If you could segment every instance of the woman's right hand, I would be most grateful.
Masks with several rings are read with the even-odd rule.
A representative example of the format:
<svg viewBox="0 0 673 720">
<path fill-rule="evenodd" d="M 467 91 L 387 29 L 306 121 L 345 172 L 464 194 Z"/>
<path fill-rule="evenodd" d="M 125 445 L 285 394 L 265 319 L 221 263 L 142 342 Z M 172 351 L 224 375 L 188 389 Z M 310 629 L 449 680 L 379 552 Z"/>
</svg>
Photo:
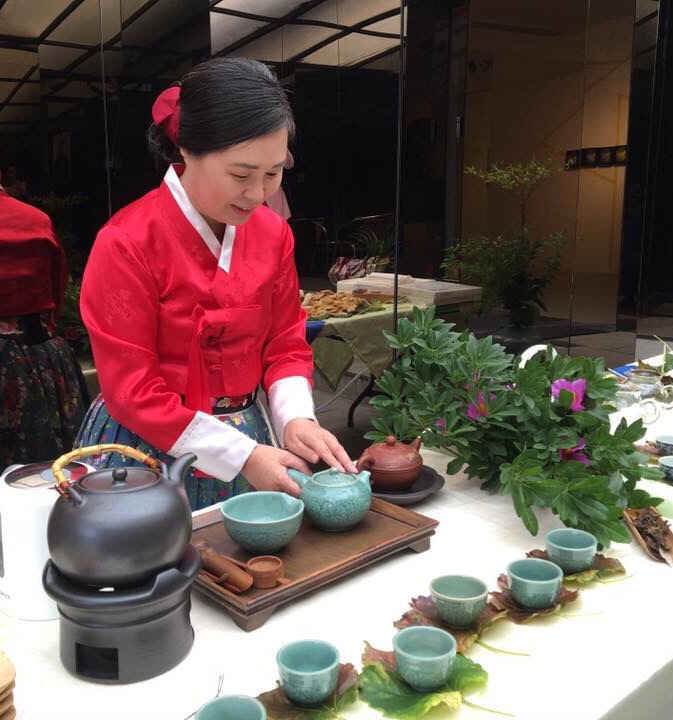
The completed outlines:
<svg viewBox="0 0 673 720">
<path fill-rule="evenodd" d="M 258 490 L 282 491 L 298 498 L 301 491 L 299 485 L 290 478 L 287 473 L 287 468 L 293 468 L 307 474 L 311 474 L 309 467 L 304 461 L 290 452 L 262 444 L 258 444 L 253 451 L 241 471 L 246 480 Z"/>
</svg>

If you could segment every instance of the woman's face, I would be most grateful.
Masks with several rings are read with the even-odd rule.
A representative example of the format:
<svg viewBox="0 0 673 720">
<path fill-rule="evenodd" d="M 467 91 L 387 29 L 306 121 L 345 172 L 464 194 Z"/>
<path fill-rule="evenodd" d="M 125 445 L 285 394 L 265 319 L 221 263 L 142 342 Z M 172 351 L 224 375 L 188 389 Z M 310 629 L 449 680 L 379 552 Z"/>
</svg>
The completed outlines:
<svg viewBox="0 0 673 720">
<path fill-rule="evenodd" d="M 274 132 L 239 144 L 224 150 L 216 151 L 199 156 L 192 155 L 185 150 L 180 149 L 186 164 L 181 179 L 182 184 L 191 202 L 217 234 L 225 224 L 237 225 L 247 222 L 252 211 L 268 197 L 277 191 L 281 183 L 283 167 L 286 159 L 288 134 L 287 129 L 283 128 Z"/>
</svg>

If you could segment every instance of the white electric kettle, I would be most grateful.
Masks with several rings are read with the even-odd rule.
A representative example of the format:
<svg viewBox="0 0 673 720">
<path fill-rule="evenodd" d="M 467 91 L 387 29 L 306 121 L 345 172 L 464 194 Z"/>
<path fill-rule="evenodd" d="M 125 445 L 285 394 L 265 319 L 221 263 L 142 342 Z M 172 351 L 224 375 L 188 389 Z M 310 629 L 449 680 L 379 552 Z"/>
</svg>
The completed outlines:
<svg viewBox="0 0 673 720">
<path fill-rule="evenodd" d="M 47 543 L 47 521 L 52 508 L 59 495 L 54 488 L 55 480 L 51 470 L 51 461 L 24 465 L 13 465 L 6 468 L 0 477 L 0 611 L 15 618 L 30 620 L 41 620 L 56 619 L 58 615 L 56 604 L 45 592 L 42 585 L 42 574 L 49 555 Z M 63 469 L 69 479 L 75 480 L 94 469 L 83 462 L 72 462 Z"/>
</svg>

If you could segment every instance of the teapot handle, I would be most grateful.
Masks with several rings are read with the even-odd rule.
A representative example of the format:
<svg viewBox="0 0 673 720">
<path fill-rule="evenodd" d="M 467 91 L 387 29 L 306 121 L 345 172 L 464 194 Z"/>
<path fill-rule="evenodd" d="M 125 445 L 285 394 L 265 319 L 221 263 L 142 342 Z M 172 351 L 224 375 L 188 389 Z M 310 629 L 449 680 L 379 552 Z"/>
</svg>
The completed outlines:
<svg viewBox="0 0 673 720">
<path fill-rule="evenodd" d="M 97 455 L 107 452 L 116 452 L 139 461 L 153 469 L 159 469 L 160 463 L 149 455 L 140 451 L 135 448 L 118 444 L 109 443 L 79 448 L 61 456 L 52 465 L 52 471 L 57 481 L 56 489 L 62 496 L 66 497 L 71 495 L 70 484 L 62 471 L 63 467 L 72 461 L 82 457 Z"/>
</svg>

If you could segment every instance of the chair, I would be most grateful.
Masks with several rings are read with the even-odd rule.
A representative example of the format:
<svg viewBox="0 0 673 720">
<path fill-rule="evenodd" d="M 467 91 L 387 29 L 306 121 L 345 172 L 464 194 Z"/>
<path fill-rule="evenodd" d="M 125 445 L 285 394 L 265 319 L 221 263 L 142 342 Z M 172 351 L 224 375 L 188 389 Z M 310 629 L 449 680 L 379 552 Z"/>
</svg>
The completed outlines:
<svg viewBox="0 0 673 720">
<path fill-rule="evenodd" d="M 333 240 L 329 238 L 329 235 L 322 218 L 292 218 L 289 222 L 296 237 L 304 236 L 307 230 L 310 232 L 312 249 L 310 263 L 306 275 L 314 276 L 317 261 L 320 255 L 324 256 L 325 267 L 324 272 L 318 273 L 325 276 L 342 250 L 350 251 L 352 258 L 357 256 L 355 244 L 349 241 L 342 241 L 338 238 Z"/>
</svg>

